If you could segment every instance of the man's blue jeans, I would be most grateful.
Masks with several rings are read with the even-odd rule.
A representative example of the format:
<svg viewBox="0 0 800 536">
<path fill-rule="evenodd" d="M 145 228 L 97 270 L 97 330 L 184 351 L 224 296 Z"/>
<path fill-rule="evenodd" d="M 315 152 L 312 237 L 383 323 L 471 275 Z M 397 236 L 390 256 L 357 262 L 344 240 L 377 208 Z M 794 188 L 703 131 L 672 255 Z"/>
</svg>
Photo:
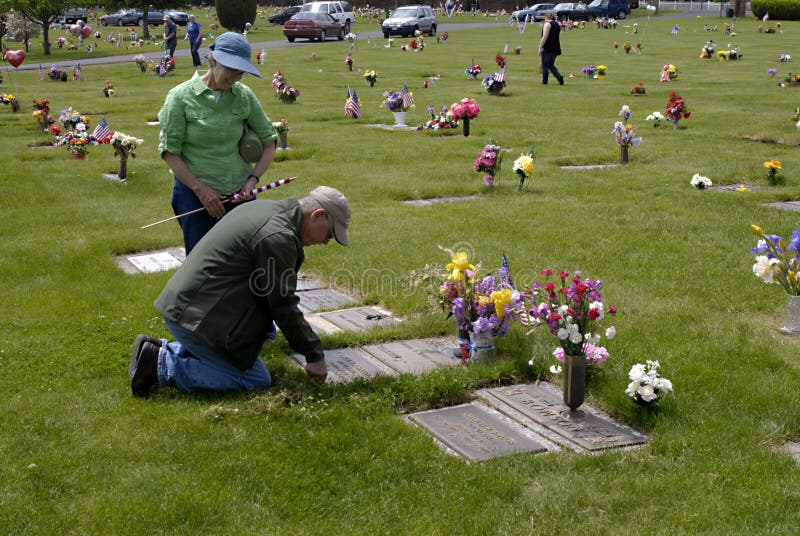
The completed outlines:
<svg viewBox="0 0 800 536">
<path fill-rule="evenodd" d="M 172 321 L 164 319 L 167 326 L 177 342 L 169 342 L 163 338 L 158 360 L 158 377 L 160 386 L 174 385 L 180 390 L 186 392 L 238 390 L 260 390 L 268 388 L 271 384 L 271 376 L 264 362 L 258 357 L 250 369 L 242 371 L 226 361 L 213 350 L 207 346 L 192 333 Z"/>
</svg>

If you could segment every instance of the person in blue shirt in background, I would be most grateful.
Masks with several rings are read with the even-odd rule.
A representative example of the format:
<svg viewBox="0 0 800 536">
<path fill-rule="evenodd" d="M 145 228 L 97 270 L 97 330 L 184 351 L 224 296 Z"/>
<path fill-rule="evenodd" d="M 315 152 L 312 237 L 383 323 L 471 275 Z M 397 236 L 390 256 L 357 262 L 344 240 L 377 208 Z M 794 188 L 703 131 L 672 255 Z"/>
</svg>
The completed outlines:
<svg viewBox="0 0 800 536">
<path fill-rule="evenodd" d="M 187 33 L 185 39 L 190 41 L 190 47 L 191 55 L 194 67 L 199 67 L 201 64 L 199 53 L 199 49 L 202 42 L 201 28 L 201 24 L 197 22 L 194 15 L 189 15 L 188 19 L 189 21 L 187 25 Z"/>
</svg>

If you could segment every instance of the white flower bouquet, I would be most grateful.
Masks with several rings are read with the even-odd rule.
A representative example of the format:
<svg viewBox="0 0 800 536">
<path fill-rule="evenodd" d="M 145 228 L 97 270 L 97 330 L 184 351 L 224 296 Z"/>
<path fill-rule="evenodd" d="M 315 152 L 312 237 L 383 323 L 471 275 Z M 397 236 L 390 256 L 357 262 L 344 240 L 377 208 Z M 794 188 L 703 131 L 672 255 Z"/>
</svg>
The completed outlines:
<svg viewBox="0 0 800 536">
<path fill-rule="evenodd" d="M 673 391 L 673 386 L 671 381 L 665 378 L 659 377 L 658 370 L 660 366 L 659 361 L 652 361 L 648 360 L 645 364 L 638 363 L 632 366 L 628 374 L 631 381 L 625 391 L 634 401 L 643 405 L 652 407 L 658 405 L 659 398 Z"/>
</svg>

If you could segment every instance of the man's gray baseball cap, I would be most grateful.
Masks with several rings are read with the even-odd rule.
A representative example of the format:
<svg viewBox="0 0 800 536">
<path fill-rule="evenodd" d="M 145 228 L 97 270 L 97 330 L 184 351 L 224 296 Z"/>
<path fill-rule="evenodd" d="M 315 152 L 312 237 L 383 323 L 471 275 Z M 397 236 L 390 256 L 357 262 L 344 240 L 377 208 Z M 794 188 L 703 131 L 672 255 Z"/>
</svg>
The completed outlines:
<svg viewBox="0 0 800 536">
<path fill-rule="evenodd" d="M 314 199 L 325 209 L 326 213 L 330 218 L 334 237 L 338 243 L 345 246 L 349 246 L 349 239 L 347 233 L 347 229 L 350 223 L 351 216 L 351 212 L 348 201 L 342 193 L 334 188 L 326 186 L 319 186 L 309 193 L 309 196 Z"/>
</svg>

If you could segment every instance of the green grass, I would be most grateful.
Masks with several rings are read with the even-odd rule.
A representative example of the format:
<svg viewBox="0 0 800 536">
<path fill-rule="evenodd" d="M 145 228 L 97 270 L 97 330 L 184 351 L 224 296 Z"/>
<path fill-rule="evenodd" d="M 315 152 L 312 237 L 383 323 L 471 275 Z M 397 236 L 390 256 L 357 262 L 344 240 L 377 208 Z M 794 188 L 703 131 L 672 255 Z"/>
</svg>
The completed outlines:
<svg viewBox="0 0 800 536">
<path fill-rule="evenodd" d="M 766 68 L 794 69 L 776 58 L 800 49 L 800 24 L 786 21 L 783 34 L 761 35 L 750 20 L 736 23 L 744 60 L 724 63 L 697 58 L 708 37 L 725 47 L 723 32 L 703 33 L 701 20 L 686 18 L 677 37 L 669 34 L 674 21 L 639 21 L 640 34 L 594 29 L 564 33 L 560 71 L 578 73 L 588 63 L 608 65 L 606 80 L 567 79 L 565 87 L 538 84 L 535 27 L 521 35 L 507 26 L 452 32 L 448 41 L 415 54 L 384 48 L 384 39 L 356 42 L 354 68 L 378 70 L 378 84 L 368 89 L 358 72 L 346 72 L 347 43 L 316 43 L 270 51 L 262 80 L 247 78 L 271 116 L 288 118 L 290 151 L 276 160 L 266 178 L 301 177 L 268 197 L 301 196 L 320 183 L 340 188 L 353 204 L 352 247 L 310 248 L 305 268 L 370 303 L 381 303 L 408 321 L 386 333 L 348 334 L 325 338 L 326 347 L 455 332 L 453 323 L 428 307 L 425 293 L 407 288 L 410 271 L 449 260 L 437 246 L 469 248 L 488 271 L 507 253 L 517 283 L 529 282 L 541 268 L 580 270 L 604 281 L 605 297 L 620 310 L 609 360 L 589 377 L 589 402 L 652 437 L 645 449 L 588 456 L 572 454 L 516 455 L 471 465 L 442 453 L 425 433 L 400 421 L 402 413 L 463 402 L 479 387 L 534 380 L 545 366 L 528 367 L 531 356 L 543 363 L 556 342 L 544 331 L 526 339 L 518 327 L 499 343 L 503 361 L 430 373 L 318 388 L 288 362 L 283 341 L 262 352 L 277 384 L 266 393 L 187 396 L 167 388 L 148 401 L 132 398 L 126 373 L 132 340 L 139 331 L 162 337 L 168 334 L 151 304 L 171 274 L 126 276 L 114 265 L 113 254 L 179 245 L 179 226 L 167 224 L 143 231 L 138 227 L 170 215 L 171 180 L 156 152 L 158 129 L 144 124 L 155 116 L 169 88 L 191 75 L 187 60 L 179 60 L 177 76 L 160 79 L 139 73 L 133 64 L 85 68 L 82 82 L 39 81 L 36 72 L 18 73 L 20 113 L 0 107 L 0 274 L 0 532 L 11 534 L 196 534 L 495 534 L 635 534 L 645 526 L 655 534 L 795 533 L 800 519 L 800 473 L 791 459 L 771 447 L 800 435 L 798 341 L 777 333 L 785 312 L 784 294 L 752 277 L 750 222 L 787 237 L 796 226 L 795 214 L 767 208 L 762 203 L 800 197 L 798 134 L 792 119 L 800 89 L 776 87 Z M 145 139 L 124 185 L 100 178 L 117 167 L 109 147 L 93 147 L 86 162 L 72 161 L 65 149 L 28 149 L 41 140 L 27 106 L 33 98 L 89 113 L 104 112 L 112 128 Z M 407 83 L 418 103 L 408 119 L 423 123 L 426 108 L 472 96 L 482 108 L 469 137 L 378 130 L 365 125 L 393 121 L 380 104 L 382 92 Z M 626 400 L 627 370 L 644 359 L 658 359 L 676 389 L 656 413 L 644 411 Z M 622 104 L 629 104 L 643 142 L 624 167 L 569 172 L 560 165 L 614 163 L 619 155 L 610 132 Z M 504 97 L 491 98 L 462 74 L 473 57 L 489 72 L 505 41 L 522 47 L 522 55 L 507 54 L 508 87 Z M 471 163 L 489 136 L 511 149 L 494 190 L 486 190 Z M 694 113 L 678 130 L 651 127 L 643 117 L 662 108 L 674 88 Z M 534 137 L 537 167 L 524 192 L 518 194 L 510 163 Z M 270 74 L 277 68 L 303 93 L 295 105 L 282 105 L 271 95 Z M 746 183 L 755 187 L 747 193 L 692 190 L 688 181 L 698 171 L 717 184 Z M 475 194 L 479 200 L 417 208 L 399 203 L 404 199 Z M 358 89 L 365 115 L 358 122 L 341 117 L 347 85 Z M 762 161 L 781 159 L 787 184 L 769 188 Z M 642 41 L 643 55 L 613 54 L 613 41 Z M 679 80 L 660 85 L 657 74 L 666 62 L 680 67 Z M 100 92 L 107 77 L 118 89 L 110 101 Z M 630 88 L 644 80 L 648 96 L 631 98 Z M 4 72 L 4 92 L 14 88 L 15 73 Z M 423 90 L 422 79 L 441 73 L 437 85 Z"/>
</svg>

